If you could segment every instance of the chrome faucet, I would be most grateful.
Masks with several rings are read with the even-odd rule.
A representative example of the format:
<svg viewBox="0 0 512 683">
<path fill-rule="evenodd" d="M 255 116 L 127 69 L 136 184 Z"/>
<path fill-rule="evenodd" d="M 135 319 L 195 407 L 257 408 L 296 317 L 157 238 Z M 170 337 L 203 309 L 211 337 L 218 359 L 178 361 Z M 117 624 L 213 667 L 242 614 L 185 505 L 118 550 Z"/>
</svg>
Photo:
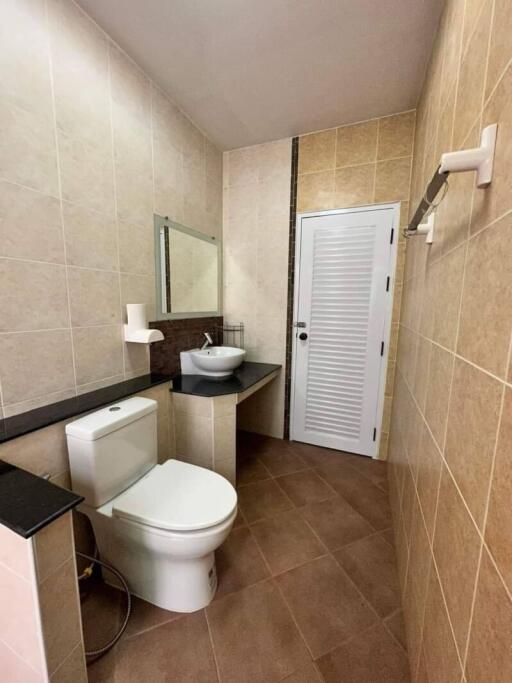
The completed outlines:
<svg viewBox="0 0 512 683">
<path fill-rule="evenodd" d="M 204 332 L 203 334 L 205 337 L 206 338 L 205 341 L 201 347 L 201 350 L 203 350 L 207 348 L 209 346 L 213 346 L 213 341 L 209 333 L 208 332 Z"/>
</svg>

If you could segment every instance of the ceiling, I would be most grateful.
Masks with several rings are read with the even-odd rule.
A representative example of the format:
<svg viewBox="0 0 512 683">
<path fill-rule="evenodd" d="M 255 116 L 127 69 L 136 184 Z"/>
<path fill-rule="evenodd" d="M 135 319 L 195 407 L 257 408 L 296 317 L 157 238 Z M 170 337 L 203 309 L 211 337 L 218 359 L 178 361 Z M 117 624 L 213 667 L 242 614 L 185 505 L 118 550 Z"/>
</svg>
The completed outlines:
<svg viewBox="0 0 512 683">
<path fill-rule="evenodd" d="M 80 4 L 144 69 L 215 143 L 225 150 L 313 131 L 406 110 L 415 106 L 444 0 L 79 0 Z"/>
</svg>

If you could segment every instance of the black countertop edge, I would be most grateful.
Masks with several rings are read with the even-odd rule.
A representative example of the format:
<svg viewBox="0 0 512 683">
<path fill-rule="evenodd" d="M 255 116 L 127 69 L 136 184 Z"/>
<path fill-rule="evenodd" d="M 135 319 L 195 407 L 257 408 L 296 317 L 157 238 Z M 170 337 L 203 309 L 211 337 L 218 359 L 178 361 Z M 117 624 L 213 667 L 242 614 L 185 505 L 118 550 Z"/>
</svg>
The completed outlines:
<svg viewBox="0 0 512 683">
<path fill-rule="evenodd" d="M 7 441 L 48 426 L 61 421 L 95 409 L 119 400 L 133 394 L 153 387 L 171 381 L 171 376 L 162 374 L 151 373 L 102 388 L 10 417 L 0 419 L 0 444 Z"/>
<path fill-rule="evenodd" d="M 0 523 L 24 538 L 29 538 L 62 515 L 82 502 L 83 498 L 44 479 L 8 463 L 0 460 Z"/>
<path fill-rule="evenodd" d="M 242 393 L 275 371 L 280 369 L 282 365 L 246 361 L 239 366 L 230 377 L 216 379 L 198 375 L 180 375 L 173 377 L 173 381 L 172 392 L 205 397 L 215 397 L 225 395 Z"/>
</svg>

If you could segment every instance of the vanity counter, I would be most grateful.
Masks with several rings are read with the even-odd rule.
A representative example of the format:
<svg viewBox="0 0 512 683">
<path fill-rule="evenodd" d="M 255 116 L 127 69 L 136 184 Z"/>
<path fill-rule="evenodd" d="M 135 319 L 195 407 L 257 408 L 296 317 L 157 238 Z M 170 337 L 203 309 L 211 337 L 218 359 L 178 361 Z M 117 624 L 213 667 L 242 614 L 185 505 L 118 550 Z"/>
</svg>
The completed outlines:
<svg viewBox="0 0 512 683">
<path fill-rule="evenodd" d="M 199 375 L 180 375 L 172 378 L 172 391 L 176 393 L 211 398 L 233 394 L 243 395 L 255 386 L 265 379 L 270 380 L 270 375 L 276 376 L 282 365 L 246 361 L 239 366 L 229 378 L 214 379 Z"/>
<path fill-rule="evenodd" d="M 171 377 L 165 374 L 151 373 L 105 387 L 13 416 L 0 419 L 0 443 L 10 440 L 42 428 L 99 408 L 137 393 L 167 382 L 170 383 Z"/>
<path fill-rule="evenodd" d="M 8 463 L 0 460 L 0 523 L 24 538 L 28 538 L 83 501 L 83 497 L 55 485 L 44 479 Z"/>
</svg>

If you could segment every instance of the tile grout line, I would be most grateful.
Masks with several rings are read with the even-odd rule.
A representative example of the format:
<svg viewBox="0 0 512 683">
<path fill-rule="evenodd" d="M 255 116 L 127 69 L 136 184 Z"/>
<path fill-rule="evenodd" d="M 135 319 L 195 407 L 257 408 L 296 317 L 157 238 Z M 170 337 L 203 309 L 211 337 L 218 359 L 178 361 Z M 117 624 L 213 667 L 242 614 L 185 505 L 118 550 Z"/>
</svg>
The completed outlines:
<svg viewBox="0 0 512 683">
<path fill-rule="evenodd" d="M 46 43 L 49 74 L 51 104 L 52 108 L 53 137 L 55 148 L 55 154 L 57 175 L 59 210 L 63 247 L 63 251 L 66 287 L 67 310 L 68 316 L 69 330 L 70 344 L 74 384 L 73 388 L 76 397 L 77 378 L 76 355 L 74 344 L 70 295 L 67 256 L 65 223 L 64 218 L 62 194 L 62 180 L 57 117 L 52 46 L 52 34 L 50 23 L 48 1 L 44 0 L 45 27 L 47 34 Z"/>
<path fill-rule="evenodd" d="M 465 675 L 471 635 L 476 599 L 480 576 L 481 566 L 484 549 L 487 551 L 487 546 L 485 541 L 485 537 L 493 483 L 494 473 L 499 442 L 499 438 L 504 412 L 506 390 L 503 386 L 500 403 L 499 416 L 497 424 L 491 467 L 490 473 L 482 526 L 482 534 L 474 588 L 472 598 L 465 651 L 463 659 L 463 670 Z M 510 342 L 509 347 L 508 358 L 510 359 L 512 344 Z M 502 574 L 498 570 L 498 576 L 503 580 Z M 510 593 L 505 585 L 505 587 L 510 598 Z"/>
<path fill-rule="evenodd" d="M 221 679 L 220 670 L 215 649 L 211 627 L 211 625 L 209 621 L 207 612 L 207 608 L 204 608 L 204 615 L 207 627 L 211 649 L 212 649 L 212 654 L 214 661 L 218 682 L 221 683 Z"/>
</svg>

